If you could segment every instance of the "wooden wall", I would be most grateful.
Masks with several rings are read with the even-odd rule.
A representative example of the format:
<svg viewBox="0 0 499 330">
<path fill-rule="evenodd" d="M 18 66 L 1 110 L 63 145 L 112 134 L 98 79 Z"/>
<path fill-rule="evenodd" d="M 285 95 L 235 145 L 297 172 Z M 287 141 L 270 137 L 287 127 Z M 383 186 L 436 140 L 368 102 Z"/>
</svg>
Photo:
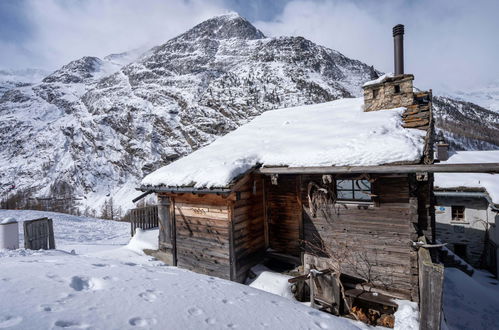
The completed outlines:
<svg viewBox="0 0 499 330">
<path fill-rule="evenodd" d="M 256 264 L 263 260 L 263 254 L 266 248 L 264 217 L 264 208 L 263 177 L 251 174 L 241 180 L 234 189 L 235 192 L 230 196 L 234 201 L 232 210 L 233 242 L 233 253 L 234 257 L 233 264 L 233 280 L 243 283 L 246 278 L 248 270 Z"/>
<path fill-rule="evenodd" d="M 315 218 L 310 212 L 308 202 L 308 183 L 312 181 L 322 185 L 322 175 L 279 175 L 277 185 L 272 185 L 269 178 L 265 180 L 266 186 L 270 247 L 284 253 L 295 254 L 305 250 L 311 252 L 310 242 L 316 245 L 318 237 L 336 252 L 345 251 L 345 259 L 342 264 L 343 272 L 356 277 L 369 277 L 377 285 L 395 292 L 401 297 L 417 301 L 418 297 L 417 287 L 418 283 L 417 256 L 410 246 L 411 240 L 417 238 L 417 232 L 413 223 L 419 224 L 417 198 L 411 197 L 408 176 L 377 176 L 372 184 L 375 203 L 366 207 L 355 203 L 347 204 L 337 203 L 328 209 L 330 214 L 326 216 L 324 212 L 317 212 Z"/>
<path fill-rule="evenodd" d="M 308 182 L 312 181 L 320 183 L 323 176 L 302 176 L 301 190 L 304 214 L 304 237 L 306 241 L 312 240 L 318 235 L 335 251 L 345 251 L 345 258 L 342 262 L 342 271 L 353 276 L 363 278 L 369 277 L 375 284 L 387 290 L 394 291 L 412 300 L 418 300 L 417 284 L 418 286 L 417 256 L 410 246 L 411 240 L 417 235 L 411 220 L 417 219 L 417 210 L 411 209 L 409 189 L 409 182 L 407 177 L 376 177 L 372 183 L 372 190 L 375 195 L 375 204 L 370 206 L 361 206 L 354 204 L 341 204 L 337 203 L 329 216 L 318 213 L 316 217 L 312 217 L 308 207 L 307 188 Z"/>
<path fill-rule="evenodd" d="M 212 194 L 176 194 L 170 196 L 171 202 L 170 206 L 175 217 L 176 229 L 176 238 L 177 266 L 198 272 L 223 278 L 230 279 L 230 249 L 229 245 L 230 237 L 230 210 L 228 198 Z"/>
<path fill-rule="evenodd" d="M 368 206 L 353 203 L 347 204 L 337 203 L 330 206 L 328 215 L 319 211 L 314 218 L 309 210 L 307 186 L 312 181 L 322 185 L 322 175 L 279 175 L 277 185 L 272 185 L 270 177 L 250 173 L 238 181 L 230 195 L 201 194 L 170 194 L 172 217 L 176 223 L 176 243 L 178 266 L 199 272 L 241 282 L 245 280 L 247 272 L 252 266 L 263 260 L 263 255 L 267 247 L 282 253 L 298 256 L 311 248 L 305 242 L 312 242 L 319 237 L 336 251 L 347 250 L 348 257 L 343 261 L 343 272 L 360 278 L 368 272 L 371 280 L 383 289 L 396 292 L 398 296 L 418 301 L 418 273 L 416 252 L 411 248 L 411 241 L 416 239 L 422 230 L 415 229 L 423 225 L 428 225 L 428 200 L 423 201 L 421 196 L 429 192 L 425 186 L 417 183 L 414 176 L 371 176 L 375 203 Z M 357 259 L 357 264 L 351 262 L 353 257 Z"/>
<path fill-rule="evenodd" d="M 293 175 L 279 175 L 277 185 L 272 185 L 270 177 L 265 177 L 266 213 L 266 217 L 268 225 L 269 247 L 278 252 L 299 256 L 301 252 L 300 244 L 302 223 L 302 211 L 301 200 L 299 190 L 300 189 L 299 176 Z"/>
</svg>

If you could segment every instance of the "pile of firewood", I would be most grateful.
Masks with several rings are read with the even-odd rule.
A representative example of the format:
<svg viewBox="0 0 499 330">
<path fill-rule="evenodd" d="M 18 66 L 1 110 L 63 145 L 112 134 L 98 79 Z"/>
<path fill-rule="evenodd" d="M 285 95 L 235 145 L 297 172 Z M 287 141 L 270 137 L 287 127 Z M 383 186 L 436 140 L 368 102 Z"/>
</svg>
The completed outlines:
<svg viewBox="0 0 499 330">
<path fill-rule="evenodd" d="M 351 313 L 355 315 L 358 320 L 371 325 L 376 325 L 390 328 L 394 328 L 394 316 L 390 314 L 383 314 L 379 311 L 375 309 L 359 307 L 354 305 L 351 310 Z"/>
</svg>

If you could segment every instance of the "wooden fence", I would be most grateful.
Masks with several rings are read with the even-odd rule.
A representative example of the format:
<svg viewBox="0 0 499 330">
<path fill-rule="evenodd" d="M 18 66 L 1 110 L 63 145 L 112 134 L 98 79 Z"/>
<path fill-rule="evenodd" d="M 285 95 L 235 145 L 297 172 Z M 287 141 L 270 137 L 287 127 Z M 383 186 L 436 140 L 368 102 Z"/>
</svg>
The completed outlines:
<svg viewBox="0 0 499 330">
<path fill-rule="evenodd" d="M 131 224 L 131 236 L 133 236 L 137 227 L 145 230 L 147 229 L 158 228 L 158 207 L 155 205 L 152 206 L 148 206 L 140 208 L 131 209 L 127 217 Z"/>
<path fill-rule="evenodd" d="M 419 290 L 420 300 L 419 304 L 420 308 L 420 330 L 436 330 L 440 329 L 442 314 L 442 306 L 444 271 L 444 265 L 433 263 L 431 257 L 429 250 L 425 248 L 419 248 L 418 253 L 419 279 Z M 423 236 L 420 240 L 426 242 L 426 240 Z"/>
<path fill-rule="evenodd" d="M 55 249 L 55 244 L 53 227 L 53 223 L 52 219 L 46 218 L 42 218 L 38 219 L 30 220 L 23 222 L 24 234 L 24 247 L 27 249 L 37 250 L 42 249 Z"/>
</svg>

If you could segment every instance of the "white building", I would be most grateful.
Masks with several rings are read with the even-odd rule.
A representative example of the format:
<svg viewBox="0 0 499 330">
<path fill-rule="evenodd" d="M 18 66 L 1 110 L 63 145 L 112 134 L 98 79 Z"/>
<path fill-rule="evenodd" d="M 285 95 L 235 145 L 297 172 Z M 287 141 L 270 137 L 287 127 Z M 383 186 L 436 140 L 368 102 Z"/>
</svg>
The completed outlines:
<svg viewBox="0 0 499 330">
<path fill-rule="evenodd" d="M 466 261 L 475 267 L 482 268 L 487 268 L 495 274 L 498 275 L 499 217 L 499 175 L 483 173 L 435 173 L 436 217 L 436 239 L 448 244 L 449 248 Z M 499 163 L 499 151 L 460 151 L 450 154 L 449 159 L 440 161 L 444 163 Z M 437 146 L 438 151 L 442 151 L 441 146 Z"/>
</svg>

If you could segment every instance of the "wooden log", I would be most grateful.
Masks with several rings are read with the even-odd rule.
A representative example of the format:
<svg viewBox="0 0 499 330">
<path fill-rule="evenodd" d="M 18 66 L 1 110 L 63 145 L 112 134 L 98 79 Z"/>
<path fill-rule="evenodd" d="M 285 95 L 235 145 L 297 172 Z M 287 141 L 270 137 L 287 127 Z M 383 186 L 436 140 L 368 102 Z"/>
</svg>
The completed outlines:
<svg viewBox="0 0 499 330">
<path fill-rule="evenodd" d="M 266 174 L 324 174 L 347 173 L 370 173 L 374 174 L 379 173 L 416 173 L 421 172 L 444 173 L 499 173 L 499 163 L 473 163 L 469 164 L 440 164 L 426 165 L 418 164 L 396 165 L 361 166 L 334 166 L 312 167 L 264 167 L 258 170 L 259 173 Z"/>
</svg>

